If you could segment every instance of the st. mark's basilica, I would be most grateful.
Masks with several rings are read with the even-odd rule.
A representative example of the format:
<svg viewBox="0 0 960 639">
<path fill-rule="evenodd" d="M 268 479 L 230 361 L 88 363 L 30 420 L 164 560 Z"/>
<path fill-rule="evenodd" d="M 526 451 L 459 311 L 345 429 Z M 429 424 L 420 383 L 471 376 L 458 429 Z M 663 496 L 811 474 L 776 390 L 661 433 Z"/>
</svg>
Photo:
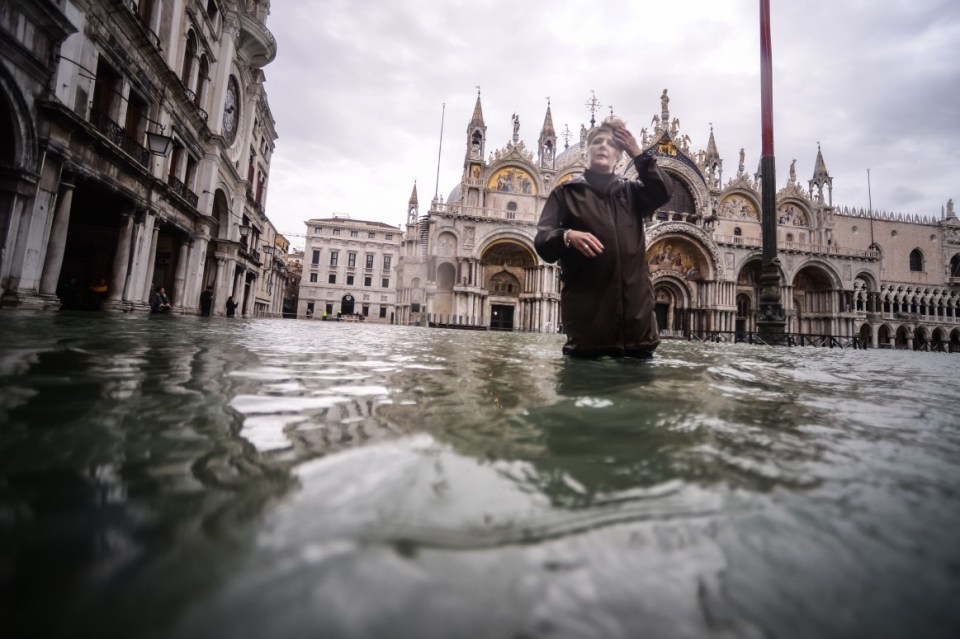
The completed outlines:
<svg viewBox="0 0 960 639">
<path fill-rule="evenodd" d="M 490 153 L 479 92 L 466 131 L 462 179 L 446 199 L 434 198 L 425 214 L 420 212 L 416 186 L 410 200 L 397 277 L 398 323 L 547 332 L 559 332 L 560 266 L 540 261 L 532 245 L 539 215 L 552 189 L 584 171 L 586 127 L 581 126 L 580 142 L 559 147 L 549 103 L 534 150 L 519 137 L 519 118 L 515 115 L 512 139 Z M 833 203 L 833 180 L 818 147 L 811 179 L 801 181 L 793 164 L 776 196 L 777 240 L 781 274 L 780 291 L 787 322 L 786 333 L 827 337 L 864 346 L 933 350 L 960 350 L 960 223 L 949 200 L 940 219 L 843 207 Z M 663 335 L 748 334 L 755 331 L 762 263 L 760 175 L 747 173 L 742 149 L 735 175 L 726 179 L 712 129 L 706 149 L 693 150 L 676 117 L 671 118 L 668 90 L 664 90 L 650 126 L 637 133 L 644 151 L 652 153 L 674 182 L 674 196 L 650 221 L 646 232 L 648 259 L 655 290 L 657 319 Z M 637 177 L 632 162 L 623 157 L 617 172 L 629 178 Z"/>
</svg>

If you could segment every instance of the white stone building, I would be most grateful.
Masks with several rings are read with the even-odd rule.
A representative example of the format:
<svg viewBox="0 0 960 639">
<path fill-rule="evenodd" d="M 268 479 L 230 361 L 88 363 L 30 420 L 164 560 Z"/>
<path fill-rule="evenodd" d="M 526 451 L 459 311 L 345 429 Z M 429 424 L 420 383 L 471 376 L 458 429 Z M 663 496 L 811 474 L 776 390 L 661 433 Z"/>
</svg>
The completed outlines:
<svg viewBox="0 0 960 639">
<path fill-rule="evenodd" d="M 541 262 L 532 245 L 539 216 L 551 189 L 583 171 L 586 128 L 581 126 L 580 143 L 559 148 L 548 104 L 534 155 L 519 138 L 519 120 L 515 115 L 513 136 L 503 147 L 487 154 L 486 129 L 479 94 L 466 132 L 462 179 L 446 200 L 436 199 L 421 216 L 415 192 L 410 201 L 398 274 L 398 319 L 399 323 L 550 332 L 560 330 L 558 308 L 561 275 L 558 266 Z M 776 197 L 782 299 L 789 333 L 858 342 L 870 346 L 960 351 L 960 225 L 950 200 L 939 218 L 849 209 L 833 205 L 833 181 L 818 147 L 811 179 L 802 185 L 792 164 Z M 670 112 L 666 90 L 649 127 L 636 132 L 644 151 L 653 153 L 674 182 L 674 195 L 647 226 L 647 249 L 661 331 L 667 335 L 740 335 L 755 331 L 761 268 L 760 176 L 746 173 L 742 149 L 736 173 L 726 181 L 712 129 L 705 149 L 696 152 Z M 625 157 L 618 171 L 635 177 L 633 165 Z"/>
<path fill-rule="evenodd" d="M 152 287 L 165 287 L 177 313 L 197 313 L 201 290 L 214 286 L 214 313 L 223 315 L 226 298 L 232 294 L 245 314 L 280 314 L 283 255 L 275 255 L 276 233 L 265 212 L 270 161 L 277 135 L 263 86 L 263 67 L 276 57 L 276 41 L 265 26 L 270 0 L 8 0 L 0 14 L 0 87 L 0 163 L 5 177 L 0 186 L 0 307 L 145 311 Z"/>
<path fill-rule="evenodd" d="M 344 216 L 306 221 L 307 229 L 297 311 L 297 317 L 313 319 L 355 317 L 382 323 L 394 323 L 396 319 L 396 266 L 400 252 L 402 233 L 400 228 L 377 222 L 354 220 Z"/>
</svg>

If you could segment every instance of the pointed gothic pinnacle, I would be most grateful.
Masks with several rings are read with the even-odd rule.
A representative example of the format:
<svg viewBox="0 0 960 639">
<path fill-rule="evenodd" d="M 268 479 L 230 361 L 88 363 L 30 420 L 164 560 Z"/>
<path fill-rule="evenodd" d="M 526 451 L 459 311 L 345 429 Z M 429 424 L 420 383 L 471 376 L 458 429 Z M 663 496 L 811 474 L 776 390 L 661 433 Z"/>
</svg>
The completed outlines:
<svg viewBox="0 0 960 639">
<path fill-rule="evenodd" d="M 547 98 L 548 103 L 544 121 L 542 129 L 542 135 L 554 136 L 556 135 L 553 124 L 552 117 L 550 102 L 549 98 Z"/>
<path fill-rule="evenodd" d="M 819 141 L 818 144 L 818 149 L 813 176 L 814 181 L 819 178 L 829 177 L 829 175 L 823 159 Z"/>
<path fill-rule="evenodd" d="M 473 114 L 471 121 L 471 125 L 478 125 L 483 126 L 484 124 L 481 103 L 479 86 L 478 89 L 478 93 Z"/>
<path fill-rule="evenodd" d="M 715 140 L 712 123 L 710 127 L 710 132 L 707 149 L 707 157 L 712 158 L 718 158 L 719 154 Z"/>
<path fill-rule="evenodd" d="M 418 197 L 417 190 L 416 181 L 415 179 L 412 192 L 410 197 L 409 204 L 411 206 L 418 206 Z"/>
</svg>

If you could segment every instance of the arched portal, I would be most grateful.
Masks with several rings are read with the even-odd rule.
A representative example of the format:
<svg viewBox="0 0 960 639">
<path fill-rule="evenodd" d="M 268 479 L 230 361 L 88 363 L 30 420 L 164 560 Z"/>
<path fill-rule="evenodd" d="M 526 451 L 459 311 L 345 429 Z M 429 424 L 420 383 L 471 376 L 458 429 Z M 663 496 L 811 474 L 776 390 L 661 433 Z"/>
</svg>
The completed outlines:
<svg viewBox="0 0 960 639">
<path fill-rule="evenodd" d="M 891 348 L 891 331 L 890 327 L 883 323 L 878 329 L 878 344 L 880 348 Z"/>
<path fill-rule="evenodd" d="M 952 353 L 960 352 L 960 329 L 955 329 L 950 332 L 949 346 L 948 350 Z"/>
<path fill-rule="evenodd" d="M 662 335 L 669 336 L 669 335 L 682 336 L 690 330 L 690 296 L 685 286 L 680 281 L 670 277 L 660 277 L 654 280 L 655 315 L 657 320 L 658 328 Z"/>
<path fill-rule="evenodd" d="M 531 248 L 513 239 L 502 239 L 493 242 L 486 247 L 481 255 L 482 279 L 483 287 L 487 292 L 487 303 L 489 307 L 485 313 L 490 319 L 490 328 L 497 330 L 512 330 L 516 327 L 520 297 L 526 290 L 526 271 L 537 265 L 537 260 Z"/>
<path fill-rule="evenodd" d="M 912 335 L 906 326 L 901 326 L 897 329 L 894 344 L 896 349 L 907 349 L 909 346 L 909 340 L 911 339 Z"/>
<path fill-rule="evenodd" d="M 758 256 L 746 261 L 737 276 L 736 298 L 737 312 L 735 327 L 738 334 L 742 333 L 755 332 L 757 328 L 756 310 L 759 304 L 760 287 L 761 277 L 763 270 L 762 259 Z"/>
<path fill-rule="evenodd" d="M 930 350 L 941 352 L 946 350 L 945 330 L 939 327 L 933 330 L 932 335 Z"/>
<path fill-rule="evenodd" d="M 872 329 L 869 323 L 865 322 L 860 328 L 859 333 L 859 341 L 862 348 L 869 348 L 873 346 L 872 339 Z"/>
<path fill-rule="evenodd" d="M 351 294 L 347 294 L 342 297 L 341 302 L 341 307 L 340 312 L 344 315 L 350 315 L 354 314 L 355 310 L 355 298 Z"/>
<path fill-rule="evenodd" d="M 796 316 L 795 332 L 819 335 L 833 335 L 833 318 L 837 311 L 837 302 L 834 292 L 833 277 L 819 265 L 808 265 L 799 270 L 793 281 L 793 299 Z"/>
</svg>

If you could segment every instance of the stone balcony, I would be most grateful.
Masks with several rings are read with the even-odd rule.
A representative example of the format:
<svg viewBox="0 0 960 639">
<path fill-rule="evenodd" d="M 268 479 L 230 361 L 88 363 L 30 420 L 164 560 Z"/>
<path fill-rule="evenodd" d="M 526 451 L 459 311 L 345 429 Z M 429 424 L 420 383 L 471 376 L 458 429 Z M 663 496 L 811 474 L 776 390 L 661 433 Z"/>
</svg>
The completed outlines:
<svg viewBox="0 0 960 639">
<path fill-rule="evenodd" d="M 273 61 L 277 53 L 277 43 L 275 38 L 262 22 L 252 17 L 245 15 L 240 15 L 240 32 L 238 42 L 239 48 L 252 68 L 261 68 Z"/>
</svg>

